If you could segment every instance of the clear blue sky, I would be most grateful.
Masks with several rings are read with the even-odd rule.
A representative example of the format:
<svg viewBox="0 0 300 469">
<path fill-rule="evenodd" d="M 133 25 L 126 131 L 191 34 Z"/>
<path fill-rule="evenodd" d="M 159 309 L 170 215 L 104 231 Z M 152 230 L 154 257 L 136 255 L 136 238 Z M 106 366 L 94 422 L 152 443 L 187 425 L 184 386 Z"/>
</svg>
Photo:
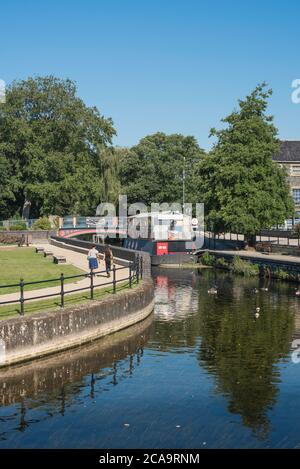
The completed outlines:
<svg viewBox="0 0 300 469">
<path fill-rule="evenodd" d="M 159 130 L 168 133 L 176 132 L 195 136 L 202 147 L 209 148 L 212 142 L 208 138 L 209 130 L 234 108 L 238 99 L 248 93 L 259 82 L 266 80 L 275 91 L 269 109 L 275 116 L 281 139 L 300 139 L 300 104 L 296 105 L 291 102 L 291 82 L 300 77 L 300 50 L 299 46 L 300 0 L 84 0 L 44 0 L 11 0 L 2 3 L 0 11 L 1 19 L 0 25 L 1 43 L 0 78 L 8 82 L 34 75 L 52 74 L 62 77 L 70 77 L 77 82 L 79 94 L 87 104 L 97 106 L 104 115 L 112 118 L 119 134 L 114 143 L 121 145 L 134 145 L 141 137 Z"/>
</svg>

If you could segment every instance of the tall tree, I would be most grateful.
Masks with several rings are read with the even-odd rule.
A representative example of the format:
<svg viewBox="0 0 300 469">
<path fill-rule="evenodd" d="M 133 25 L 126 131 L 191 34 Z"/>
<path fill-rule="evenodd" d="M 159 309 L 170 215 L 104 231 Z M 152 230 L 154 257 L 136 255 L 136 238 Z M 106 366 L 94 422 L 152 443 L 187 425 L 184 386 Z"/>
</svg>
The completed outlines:
<svg viewBox="0 0 300 469">
<path fill-rule="evenodd" d="M 101 195 L 101 202 L 109 202 L 117 204 L 119 195 L 121 192 L 121 185 L 119 176 L 121 160 L 124 154 L 128 151 L 122 148 L 116 147 L 115 148 L 111 147 L 108 148 L 102 145 L 102 146 L 98 148 L 100 154 L 101 160 L 101 180 L 102 184 Z"/>
<path fill-rule="evenodd" d="M 6 202 L 11 215 L 17 211 L 21 213 L 25 202 L 31 203 L 31 216 L 38 216 L 42 214 L 51 214 L 63 215 L 67 213 L 76 213 L 89 214 L 95 210 L 101 195 L 101 160 L 98 146 L 108 146 L 115 132 L 111 119 L 104 118 L 95 107 L 87 107 L 78 96 L 75 83 L 68 79 L 64 80 L 50 76 L 14 82 L 7 90 L 6 103 L 0 106 L 0 156 L 4 162 L 8 176 L 8 188 L 6 196 Z"/>
<path fill-rule="evenodd" d="M 272 161 L 272 156 L 279 151 L 279 141 L 277 137 L 277 130 L 273 123 L 273 117 L 266 114 L 268 102 L 272 92 L 264 83 L 257 86 L 252 93 L 243 100 L 239 100 L 239 108 L 221 121 L 228 125 L 220 131 L 212 129 L 211 134 L 218 139 L 212 151 L 200 164 L 198 168 L 198 175 L 201 179 L 201 185 L 199 191 L 206 208 L 206 219 L 215 232 L 233 231 L 245 234 L 248 240 L 252 241 L 254 236 L 259 230 L 283 223 L 285 219 L 294 213 L 294 205 L 290 192 L 285 171 L 276 163 Z"/>
<path fill-rule="evenodd" d="M 13 179 L 11 173 L 8 162 L 1 154 L 1 149 L 0 152 L 0 213 L 3 219 L 9 216 L 10 214 L 9 206 L 12 201 L 14 201 L 13 185 L 14 185 Z"/>
<path fill-rule="evenodd" d="M 204 153 L 200 148 L 195 138 L 190 136 L 185 136 L 178 134 L 169 135 L 159 132 L 141 139 L 139 143 L 123 154 L 120 175 L 123 191 L 127 193 L 129 202 L 134 202 L 139 201 L 147 204 L 167 202 L 167 203 L 182 202 L 183 194 L 183 176 L 184 166 L 186 169 L 186 181 L 187 193 L 186 202 L 189 202 L 189 179 L 190 175 L 189 170 L 191 166 L 200 160 Z"/>
</svg>

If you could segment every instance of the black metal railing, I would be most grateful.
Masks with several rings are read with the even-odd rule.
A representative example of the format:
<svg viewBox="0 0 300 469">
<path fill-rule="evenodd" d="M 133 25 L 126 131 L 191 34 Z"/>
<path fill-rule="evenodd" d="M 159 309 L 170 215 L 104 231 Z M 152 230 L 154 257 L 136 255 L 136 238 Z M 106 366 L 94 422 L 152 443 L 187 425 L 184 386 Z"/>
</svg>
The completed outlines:
<svg viewBox="0 0 300 469">
<path fill-rule="evenodd" d="M 60 277 L 36 281 L 26 282 L 21 278 L 19 283 L 7 285 L 0 285 L 0 293 L 2 290 L 19 287 L 19 300 L 14 299 L 7 301 L 0 301 L 0 306 L 16 304 L 20 304 L 20 314 L 25 315 L 25 302 L 30 301 L 55 297 L 60 297 L 60 307 L 63 308 L 65 304 L 65 296 L 74 293 L 90 290 L 90 299 L 94 300 L 94 291 L 96 288 L 103 287 L 112 286 L 112 294 L 117 293 L 117 284 L 119 283 L 128 281 L 129 286 L 131 289 L 135 280 L 137 284 L 143 279 L 143 259 L 141 256 L 137 255 L 134 260 L 130 262 L 127 266 L 122 266 L 118 267 L 114 264 L 111 270 L 112 276 L 112 280 L 98 284 L 95 283 L 97 277 L 107 277 L 107 270 L 91 270 L 87 273 L 67 276 L 61 273 Z M 35 285 L 40 285 L 55 282 L 59 283 L 59 291 L 54 293 L 28 297 L 25 298 L 25 287 Z M 66 291 L 65 287 L 66 283 L 66 280 L 79 279 L 89 278 L 90 280 L 89 285 L 84 287 L 76 288 Z M 117 272 L 125 269 L 130 271 L 128 277 L 125 277 L 117 279 Z M 28 290 L 31 292 L 34 290 Z"/>
<path fill-rule="evenodd" d="M 287 246 L 288 247 L 290 246 L 296 248 L 300 248 L 300 235 L 293 231 L 283 230 L 262 230 L 255 235 L 256 243 L 267 242 L 271 243 L 275 246 L 283 247 Z M 245 243 L 245 236 L 242 234 L 230 232 L 222 233 L 214 233 L 211 231 L 205 231 L 206 243 L 209 249 L 215 249 L 220 246 L 220 242 L 224 242 L 224 246 L 226 244 L 235 243 L 242 247 L 243 243 Z"/>
</svg>

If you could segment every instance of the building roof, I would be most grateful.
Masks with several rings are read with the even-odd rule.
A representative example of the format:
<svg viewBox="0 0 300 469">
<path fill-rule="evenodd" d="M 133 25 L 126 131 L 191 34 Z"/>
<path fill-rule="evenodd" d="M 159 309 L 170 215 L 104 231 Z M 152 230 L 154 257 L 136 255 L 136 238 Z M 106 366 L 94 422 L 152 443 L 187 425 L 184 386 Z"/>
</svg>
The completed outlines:
<svg viewBox="0 0 300 469">
<path fill-rule="evenodd" d="M 280 148 L 280 152 L 276 155 L 273 156 L 273 160 L 279 162 L 287 163 L 292 162 L 299 162 L 300 164 L 300 140 L 284 140 L 286 141 L 281 141 Z"/>
</svg>

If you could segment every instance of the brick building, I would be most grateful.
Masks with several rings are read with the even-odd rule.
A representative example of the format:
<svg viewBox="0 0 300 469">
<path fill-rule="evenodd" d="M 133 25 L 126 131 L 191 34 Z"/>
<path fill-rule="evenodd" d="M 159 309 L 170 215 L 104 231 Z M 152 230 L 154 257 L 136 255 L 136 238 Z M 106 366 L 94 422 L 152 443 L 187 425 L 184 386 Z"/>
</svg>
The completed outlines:
<svg viewBox="0 0 300 469">
<path fill-rule="evenodd" d="M 281 146 L 279 154 L 274 156 L 272 159 L 287 169 L 289 183 L 291 188 L 291 192 L 295 202 L 296 206 L 296 211 L 299 212 L 300 217 L 300 141 L 294 140 L 286 140 L 281 142 Z"/>
</svg>

